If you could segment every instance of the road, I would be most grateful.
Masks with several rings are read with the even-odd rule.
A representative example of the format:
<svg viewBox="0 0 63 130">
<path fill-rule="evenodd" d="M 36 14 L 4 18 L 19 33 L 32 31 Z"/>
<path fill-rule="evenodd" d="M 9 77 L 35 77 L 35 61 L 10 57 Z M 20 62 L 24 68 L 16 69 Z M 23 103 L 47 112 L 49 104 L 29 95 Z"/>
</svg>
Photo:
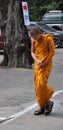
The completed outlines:
<svg viewBox="0 0 63 130">
<path fill-rule="evenodd" d="M 10 68 L 12 69 L 8 68 L 4 69 L 5 68 L 0 68 L 0 130 L 30 130 L 34 129 L 39 130 L 37 129 L 42 130 L 42 129 L 45 130 L 63 130 L 63 50 L 62 48 L 60 49 L 56 49 L 54 58 L 53 59 L 53 65 L 50 77 L 49 78 L 48 84 L 52 85 L 54 88 L 55 92 L 52 98 L 53 102 L 54 100 L 54 105 L 52 113 L 50 116 L 46 117 L 43 115 L 39 116 L 35 116 L 33 115 L 34 111 L 38 107 L 35 100 L 35 96 L 33 82 L 33 69 L 29 69 L 15 68 L 16 69 Z M 2 58 L 1 56 L 0 58 Z"/>
</svg>

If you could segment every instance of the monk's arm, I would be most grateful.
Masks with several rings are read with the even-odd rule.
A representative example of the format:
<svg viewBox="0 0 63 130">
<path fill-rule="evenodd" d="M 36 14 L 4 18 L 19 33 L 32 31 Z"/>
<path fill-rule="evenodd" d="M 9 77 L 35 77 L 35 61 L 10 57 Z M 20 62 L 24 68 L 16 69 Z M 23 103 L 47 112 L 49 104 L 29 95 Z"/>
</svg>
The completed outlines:
<svg viewBox="0 0 63 130">
<path fill-rule="evenodd" d="M 37 58 L 35 54 L 34 45 L 35 44 L 32 38 L 31 40 L 31 56 L 33 57 L 34 61 L 38 62 L 37 63 L 39 68 L 43 66 L 44 64 L 45 63 L 41 63 L 43 62 Z"/>
<path fill-rule="evenodd" d="M 35 40 L 31 39 L 31 55 L 33 59 L 37 62 L 38 60 L 34 52 L 34 41 Z"/>
</svg>

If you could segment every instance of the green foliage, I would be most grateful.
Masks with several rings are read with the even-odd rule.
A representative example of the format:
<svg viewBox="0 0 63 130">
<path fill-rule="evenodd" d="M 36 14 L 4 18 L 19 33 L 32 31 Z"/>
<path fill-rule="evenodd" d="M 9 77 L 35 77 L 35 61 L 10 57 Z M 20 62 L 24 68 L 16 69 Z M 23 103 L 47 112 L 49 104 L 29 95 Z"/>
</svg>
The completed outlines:
<svg viewBox="0 0 63 130">
<path fill-rule="evenodd" d="M 48 1 L 44 0 L 27 0 L 29 9 L 29 16 L 31 21 L 35 21 L 40 19 L 41 16 L 45 13 L 50 10 L 62 10 L 63 8 L 63 0 L 58 0 L 60 1 L 56 0 L 51 1 L 53 0 L 46 0 Z"/>
</svg>

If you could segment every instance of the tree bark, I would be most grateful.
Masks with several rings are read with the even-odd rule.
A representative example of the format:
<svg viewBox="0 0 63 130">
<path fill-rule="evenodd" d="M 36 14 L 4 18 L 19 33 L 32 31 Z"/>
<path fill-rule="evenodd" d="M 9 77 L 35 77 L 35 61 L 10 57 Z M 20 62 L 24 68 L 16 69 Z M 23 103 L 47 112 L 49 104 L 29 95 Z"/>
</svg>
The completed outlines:
<svg viewBox="0 0 63 130">
<path fill-rule="evenodd" d="M 22 67 L 31 68 L 32 62 L 31 53 L 30 55 L 30 50 L 31 44 L 30 46 L 30 41 L 26 28 L 24 24 L 22 9 L 21 0 L 9 0 L 9 3 L 7 0 L 4 2 L 8 2 L 7 7 L 6 16 L 8 16 L 2 19 L 5 19 L 6 23 L 5 26 L 6 24 L 4 31 L 5 32 L 4 35 L 5 46 L 4 53 L 4 59 L 2 64 L 0 65 L 4 65 L 10 67 Z"/>
</svg>

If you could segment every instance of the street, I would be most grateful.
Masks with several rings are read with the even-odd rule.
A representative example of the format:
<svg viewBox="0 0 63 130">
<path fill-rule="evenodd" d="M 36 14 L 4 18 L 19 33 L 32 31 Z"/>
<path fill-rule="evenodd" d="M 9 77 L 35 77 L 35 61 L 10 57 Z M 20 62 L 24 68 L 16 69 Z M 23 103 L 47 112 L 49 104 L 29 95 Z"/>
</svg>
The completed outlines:
<svg viewBox="0 0 63 130">
<path fill-rule="evenodd" d="M 50 116 L 47 116 L 47 117 L 43 115 L 38 116 L 34 116 L 33 114 L 35 110 L 38 107 L 36 103 L 34 90 L 33 79 L 33 69 L 14 68 L 0 68 L 0 130 L 34 130 L 32 129 L 41 130 L 63 130 L 63 49 L 61 48 L 59 48 L 55 50 L 55 55 L 53 59 L 53 64 L 51 73 L 49 79 L 48 84 L 52 85 L 55 91 L 54 96 L 53 94 L 52 100 L 54 101 L 54 105 L 53 110 Z M 0 58 L 0 62 L 1 62 L 3 57 L 1 55 Z"/>
</svg>

